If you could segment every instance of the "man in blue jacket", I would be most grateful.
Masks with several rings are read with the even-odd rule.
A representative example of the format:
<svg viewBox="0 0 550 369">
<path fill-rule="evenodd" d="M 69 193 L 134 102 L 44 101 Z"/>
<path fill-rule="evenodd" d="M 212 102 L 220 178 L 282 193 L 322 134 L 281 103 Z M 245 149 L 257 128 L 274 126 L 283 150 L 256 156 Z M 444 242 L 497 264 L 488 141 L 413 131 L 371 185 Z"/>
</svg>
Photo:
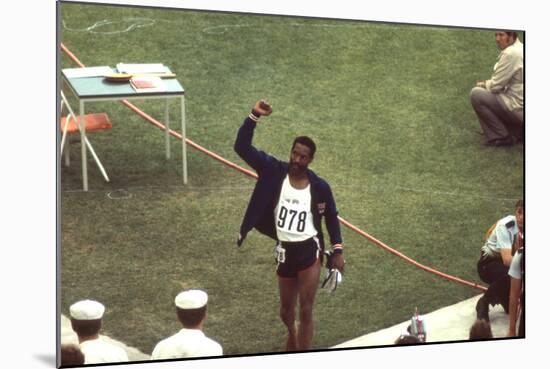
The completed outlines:
<svg viewBox="0 0 550 369">
<path fill-rule="evenodd" d="M 253 228 L 277 241 L 276 252 L 280 299 L 280 316 L 288 331 L 286 346 L 287 351 L 306 350 L 311 348 L 314 328 L 312 313 L 318 285 L 324 246 L 324 240 L 321 223 L 322 216 L 330 237 L 329 266 L 343 273 L 344 265 L 342 240 L 335 202 L 329 184 L 308 168 L 314 157 L 316 149 L 315 143 L 308 137 L 304 136 L 297 137 L 294 141 L 288 162 L 281 161 L 252 146 L 253 134 L 260 117 L 271 115 L 272 107 L 263 100 L 257 102 L 239 130 L 234 148 L 238 155 L 258 173 L 258 179 L 242 222 L 237 243 L 241 246 L 249 231 Z M 296 308 L 299 301 L 299 324 L 296 329 Z"/>
</svg>

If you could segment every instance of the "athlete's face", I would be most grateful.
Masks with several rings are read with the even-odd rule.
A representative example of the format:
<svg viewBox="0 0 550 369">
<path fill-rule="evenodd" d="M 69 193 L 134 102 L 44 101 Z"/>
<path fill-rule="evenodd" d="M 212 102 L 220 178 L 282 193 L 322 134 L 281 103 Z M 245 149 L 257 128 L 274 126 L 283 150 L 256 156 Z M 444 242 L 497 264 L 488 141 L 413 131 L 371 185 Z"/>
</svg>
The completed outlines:
<svg viewBox="0 0 550 369">
<path fill-rule="evenodd" d="M 289 173 L 292 175 L 302 174 L 307 171 L 308 165 L 312 162 L 313 158 L 311 155 L 311 151 L 309 147 L 299 143 L 296 143 L 292 149 L 289 162 Z"/>
<path fill-rule="evenodd" d="M 516 219 L 518 226 L 518 227 L 523 233 L 524 223 L 524 209 L 520 207 L 518 207 L 515 212 Z"/>
<path fill-rule="evenodd" d="M 505 32 L 496 32 L 495 35 L 495 39 L 498 46 L 501 50 L 503 50 L 514 43 L 514 40 L 512 36 Z"/>
</svg>

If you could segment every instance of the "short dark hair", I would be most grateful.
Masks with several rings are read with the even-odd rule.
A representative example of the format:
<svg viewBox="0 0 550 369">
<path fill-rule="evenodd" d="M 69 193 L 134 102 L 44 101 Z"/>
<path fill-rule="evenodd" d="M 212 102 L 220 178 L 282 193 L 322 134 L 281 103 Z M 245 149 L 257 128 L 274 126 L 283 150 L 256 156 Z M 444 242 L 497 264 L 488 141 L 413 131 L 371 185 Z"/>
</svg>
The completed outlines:
<svg viewBox="0 0 550 369">
<path fill-rule="evenodd" d="M 518 208 L 524 209 L 524 201 L 523 199 L 519 199 L 516 203 L 515 205 L 515 209 L 520 209 Z"/>
<path fill-rule="evenodd" d="M 295 138 L 292 146 L 292 150 L 296 144 L 297 143 L 307 146 L 310 150 L 311 157 L 314 157 L 314 155 L 316 151 L 316 145 L 312 139 L 310 137 L 306 136 L 299 136 Z"/>
<path fill-rule="evenodd" d="M 491 327 L 490 323 L 483 319 L 477 319 L 471 327 L 469 335 L 470 339 L 488 339 L 493 338 L 492 330 Z"/>
<path fill-rule="evenodd" d="M 98 334 L 101 328 L 102 323 L 102 319 L 88 320 L 78 320 L 71 317 L 71 323 L 73 330 L 78 334 L 76 335 L 84 337 L 93 336 Z"/>
<path fill-rule="evenodd" d="M 410 334 L 403 335 L 399 336 L 395 342 L 396 345 L 403 345 L 418 344 L 423 342 L 416 336 L 411 334 Z"/>
<path fill-rule="evenodd" d="M 61 365 L 64 366 L 83 365 L 85 361 L 84 355 L 78 346 L 74 344 L 65 344 L 61 346 Z"/>
<path fill-rule="evenodd" d="M 206 314 L 207 306 L 195 309 L 181 309 L 176 306 L 176 311 L 178 319 L 185 328 L 193 328 L 199 325 L 201 321 L 205 318 Z"/>
<path fill-rule="evenodd" d="M 514 31 L 510 31 L 512 32 L 505 32 L 508 36 L 512 36 L 513 40 L 515 41 L 517 39 L 518 35 L 518 33 Z"/>
</svg>

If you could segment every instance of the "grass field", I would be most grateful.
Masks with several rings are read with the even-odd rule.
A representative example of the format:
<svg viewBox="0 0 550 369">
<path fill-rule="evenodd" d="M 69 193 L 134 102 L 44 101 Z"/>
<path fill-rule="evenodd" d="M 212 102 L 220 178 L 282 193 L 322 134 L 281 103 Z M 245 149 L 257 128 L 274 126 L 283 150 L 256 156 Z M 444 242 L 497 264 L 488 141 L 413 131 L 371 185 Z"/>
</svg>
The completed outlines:
<svg viewBox="0 0 550 369">
<path fill-rule="evenodd" d="M 497 149 L 483 146 L 479 126 L 469 101 L 469 92 L 476 80 L 488 78 L 498 54 L 492 31 L 348 21 L 71 4 L 61 4 L 61 40 L 86 66 L 161 62 L 169 66 L 186 89 L 187 134 L 190 139 L 240 165 L 246 166 L 232 150 L 237 129 L 257 98 L 268 98 L 275 110 L 256 130 L 254 145 L 282 159 L 287 159 L 293 137 L 308 134 L 317 142 L 318 150 L 312 169 L 330 182 L 342 217 L 422 264 L 477 283 L 476 264 L 484 232 L 494 221 L 513 210 L 514 202 L 523 195 L 523 146 Z M 165 161 L 163 134 L 118 103 L 93 103 L 87 111 L 108 112 L 115 128 L 90 137 L 112 180 L 106 184 L 91 159 L 88 163 L 90 192 L 81 192 L 80 144 L 73 145 L 71 167 L 61 169 L 61 311 L 66 314 L 71 303 L 82 298 L 95 298 L 107 305 L 104 332 L 149 354 L 157 342 L 178 330 L 172 298 L 183 288 L 203 288 L 210 294 L 209 315 L 204 331 L 222 344 L 227 355 L 282 351 L 285 331 L 278 317 L 278 297 L 271 241 L 254 231 L 240 250 L 234 241 L 255 181 L 188 147 L 189 185 L 181 185 L 181 143 L 173 138 L 174 159 Z M 343 227 L 347 266 L 342 287 L 333 296 L 320 291 L 316 302 L 314 347 L 319 350 L 408 319 L 417 306 L 422 314 L 470 297 L 480 292 L 418 270 Z M 157 101 L 139 101 L 135 105 L 160 120 L 165 107 Z M 61 55 L 61 68 L 77 66 L 65 55 Z M 179 106 L 171 104 L 172 121 L 179 119 Z"/>
</svg>

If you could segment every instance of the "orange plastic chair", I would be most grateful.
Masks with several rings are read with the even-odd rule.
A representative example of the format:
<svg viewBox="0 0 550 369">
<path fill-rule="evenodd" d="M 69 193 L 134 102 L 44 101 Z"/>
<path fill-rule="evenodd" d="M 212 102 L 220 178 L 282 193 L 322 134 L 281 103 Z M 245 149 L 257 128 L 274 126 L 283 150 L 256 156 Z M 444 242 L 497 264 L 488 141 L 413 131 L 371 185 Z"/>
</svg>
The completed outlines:
<svg viewBox="0 0 550 369">
<path fill-rule="evenodd" d="M 109 118 L 106 113 L 96 113 L 94 114 L 86 114 L 84 117 L 86 132 L 91 132 L 112 129 L 112 124 Z M 69 116 L 61 118 L 61 130 L 63 133 L 66 128 L 67 133 L 70 134 L 79 133 L 79 130 L 75 120 L 70 114 Z M 68 125 L 67 122 L 67 118 L 69 118 Z"/>
<path fill-rule="evenodd" d="M 61 94 L 62 99 L 61 104 L 61 114 L 65 104 L 70 113 L 66 116 L 61 118 L 60 127 L 62 133 L 61 148 L 61 153 L 65 152 L 65 166 L 70 166 L 69 147 L 64 150 L 64 146 L 68 134 L 79 134 L 80 130 L 74 113 L 68 103 L 62 91 Z M 88 114 L 84 115 L 83 120 L 86 132 L 87 133 L 112 129 L 112 124 L 107 114 L 105 113 L 95 113 L 93 114 Z M 99 168 L 105 180 L 109 183 L 109 178 L 105 170 L 87 137 L 85 139 L 85 143 Z"/>
</svg>

